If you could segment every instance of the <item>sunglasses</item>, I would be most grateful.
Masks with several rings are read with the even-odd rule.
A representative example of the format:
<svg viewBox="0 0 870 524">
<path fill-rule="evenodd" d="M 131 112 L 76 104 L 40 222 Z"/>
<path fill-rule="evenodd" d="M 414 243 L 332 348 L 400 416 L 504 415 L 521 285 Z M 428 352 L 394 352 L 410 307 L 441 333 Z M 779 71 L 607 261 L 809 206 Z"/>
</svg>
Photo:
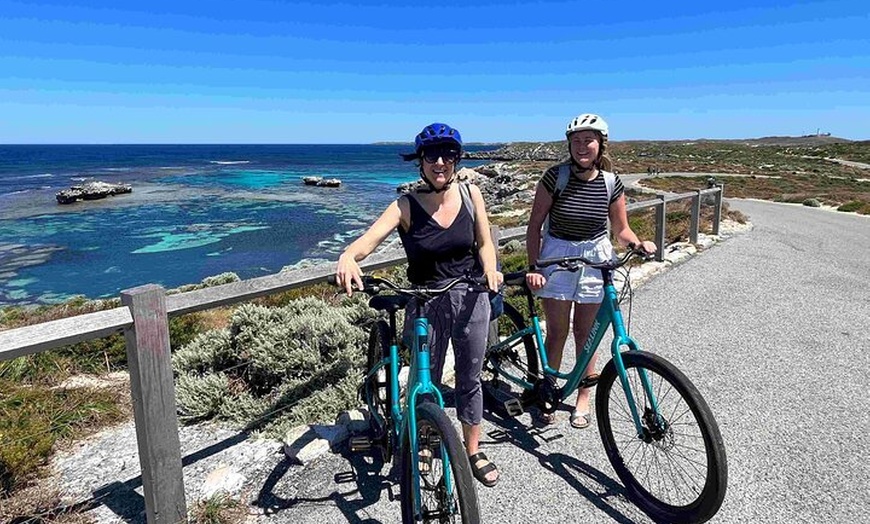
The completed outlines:
<svg viewBox="0 0 870 524">
<path fill-rule="evenodd" d="M 455 163 L 459 159 L 461 155 L 460 151 L 453 149 L 441 149 L 435 150 L 423 151 L 422 156 L 423 160 L 432 164 L 436 163 L 440 157 L 444 163 L 451 164 Z"/>
</svg>

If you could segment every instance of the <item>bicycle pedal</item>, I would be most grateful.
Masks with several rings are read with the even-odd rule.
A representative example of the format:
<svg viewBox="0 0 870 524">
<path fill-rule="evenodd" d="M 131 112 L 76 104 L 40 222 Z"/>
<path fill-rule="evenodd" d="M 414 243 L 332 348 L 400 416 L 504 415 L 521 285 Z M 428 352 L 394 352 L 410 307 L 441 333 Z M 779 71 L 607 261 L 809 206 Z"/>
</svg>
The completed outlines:
<svg viewBox="0 0 870 524">
<path fill-rule="evenodd" d="M 503 405 L 505 410 L 508 415 L 512 417 L 516 417 L 524 413 L 524 409 L 521 402 L 516 398 L 511 398 L 504 401 Z"/>
<path fill-rule="evenodd" d="M 362 435 L 364 436 L 357 436 L 351 437 L 350 442 L 350 450 L 353 452 L 365 452 L 371 450 L 372 446 L 372 440 L 370 437 Z"/>
</svg>

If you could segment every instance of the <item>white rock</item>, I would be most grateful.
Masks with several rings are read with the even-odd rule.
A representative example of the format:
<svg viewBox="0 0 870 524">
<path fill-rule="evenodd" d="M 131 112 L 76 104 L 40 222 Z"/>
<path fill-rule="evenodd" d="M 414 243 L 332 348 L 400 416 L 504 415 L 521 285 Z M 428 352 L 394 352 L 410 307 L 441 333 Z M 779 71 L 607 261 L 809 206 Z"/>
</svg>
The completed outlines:
<svg viewBox="0 0 870 524">
<path fill-rule="evenodd" d="M 234 494 L 239 493 L 245 482 L 245 477 L 228 466 L 222 464 L 217 468 L 208 473 L 200 490 L 202 499 L 208 499 L 219 493 Z"/>
<path fill-rule="evenodd" d="M 302 425 L 289 430 L 284 440 L 284 451 L 287 457 L 304 465 L 324 454 L 330 450 L 330 441 L 320 437 L 314 429 L 308 425 Z"/>
</svg>

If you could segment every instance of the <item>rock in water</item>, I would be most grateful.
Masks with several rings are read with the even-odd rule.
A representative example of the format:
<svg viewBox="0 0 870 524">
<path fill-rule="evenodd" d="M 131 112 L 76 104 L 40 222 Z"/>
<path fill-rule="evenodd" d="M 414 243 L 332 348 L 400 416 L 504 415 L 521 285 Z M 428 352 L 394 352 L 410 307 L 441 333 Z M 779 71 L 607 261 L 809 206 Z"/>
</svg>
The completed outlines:
<svg viewBox="0 0 870 524">
<path fill-rule="evenodd" d="M 73 186 L 69 189 L 60 191 L 56 194 L 56 199 L 59 204 L 70 204 L 80 200 L 93 200 L 100 199 L 120 194 L 132 193 L 132 186 L 125 184 L 114 184 L 98 181 L 91 181 L 84 184 Z"/>
</svg>

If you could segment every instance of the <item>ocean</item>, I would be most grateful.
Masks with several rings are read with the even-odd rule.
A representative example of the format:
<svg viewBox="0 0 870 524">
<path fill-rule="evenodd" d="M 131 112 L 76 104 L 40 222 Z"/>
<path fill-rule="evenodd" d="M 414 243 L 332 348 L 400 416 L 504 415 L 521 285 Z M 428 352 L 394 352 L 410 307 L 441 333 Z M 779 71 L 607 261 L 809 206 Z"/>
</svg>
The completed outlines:
<svg viewBox="0 0 870 524">
<path fill-rule="evenodd" d="M 334 261 L 349 242 L 358 237 L 396 196 L 397 185 L 417 179 L 417 167 L 400 159 L 399 154 L 413 149 L 407 145 L 0 145 L 0 306 L 57 303 L 78 295 L 94 298 L 116 297 L 121 290 L 152 282 L 170 289 L 228 271 L 244 279 L 271 274 L 301 262 Z M 54 193 L 89 180 L 131 184 L 133 193 L 66 205 L 57 204 Z M 306 175 L 341 179 L 340 188 L 308 186 L 301 181 Z M 464 162 L 472 167 L 483 162 Z"/>
</svg>

